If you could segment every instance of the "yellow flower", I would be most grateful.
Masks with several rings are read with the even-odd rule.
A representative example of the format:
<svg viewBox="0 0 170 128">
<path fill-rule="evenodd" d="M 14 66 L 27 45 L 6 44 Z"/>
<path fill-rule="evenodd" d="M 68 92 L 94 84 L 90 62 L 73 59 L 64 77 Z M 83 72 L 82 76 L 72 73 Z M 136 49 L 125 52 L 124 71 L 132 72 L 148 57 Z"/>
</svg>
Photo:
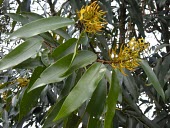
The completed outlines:
<svg viewBox="0 0 170 128">
<path fill-rule="evenodd" d="M 132 71 L 135 70 L 133 69 L 139 66 L 138 62 L 139 62 L 140 53 L 146 49 L 148 48 L 149 44 L 145 42 L 146 41 L 142 38 L 137 40 L 134 38 L 132 38 L 127 44 L 123 45 L 120 46 L 120 50 L 121 51 L 117 52 L 119 50 L 119 46 L 117 45 L 114 50 L 113 48 L 110 53 L 111 62 L 112 62 L 111 64 L 113 68 L 119 69 L 122 73 L 122 74 L 127 75 L 125 74 L 123 69 L 125 68 Z"/>
<path fill-rule="evenodd" d="M 90 33 L 94 33 L 94 34 L 99 31 L 102 31 L 100 30 L 104 27 L 103 25 L 107 23 L 103 17 L 104 13 L 105 14 L 107 13 L 105 12 L 101 10 L 100 11 L 100 7 L 97 3 L 97 1 L 94 2 L 89 5 L 84 7 L 84 5 L 79 12 L 76 13 L 78 13 L 79 21 L 83 24 L 85 31 L 86 32 Z"/>
<path fill-rule="evenodd" d="M 18 82 L 20 87 L 23 87 L 27 86 L 28 82 L 29 84 L 29 79 L 23 78 L 18 78 L 16 81 Z"/>
</svg>

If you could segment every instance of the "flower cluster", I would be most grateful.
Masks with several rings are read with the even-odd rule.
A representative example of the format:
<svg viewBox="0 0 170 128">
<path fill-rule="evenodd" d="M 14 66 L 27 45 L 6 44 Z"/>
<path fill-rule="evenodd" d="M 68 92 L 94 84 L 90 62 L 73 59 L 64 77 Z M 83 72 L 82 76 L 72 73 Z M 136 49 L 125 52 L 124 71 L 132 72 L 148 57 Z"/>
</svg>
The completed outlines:
<svg viewBox="0 0 170 128">
<path fill-rule="evenodd" d="M 30 80 L 25 78 L 18 78 L 16 81 L 18 82 L 20 87 L 24 87 L 27 86 Z"/>
<path fill-rule="evenodd" d="M 122 74 L 126 75 L 123 70 L 125 68 L 132 71 L 138 66 L 139 66 L 138 62 L 139 62 L 140 53 L 146 49 L 148 48 L 149 44 L 145 42 L 146 41 L 142 38 L 137 40 L 134 38 L 132 38 L 128 43 L 123 45 L 123 43 L 119 48 L 118 44 L 114 49 L 111 50 L 110 54 L 111 62 L 112 62 L 111 64 L 113 68 L 119 69 L 122 73 Z M 119 49 L 119 53 L 118 51 Z"/>
<path fill-rule="evenodd" d="M 104 24 L 106 24 L 105 20 L 106 19 L 102 18 L 105 13 L 106 15 L 106 12 L 105 12 L 101 10 L 100 11 L 100 7 L 97 3 L 97 1 L 94 2 L 89 5 L 84 7 L 84 5 L 78 13 L 77 11 L 79 19 L 79 20 L 82 24 L 85 30 L 85 32 L 91 33 L 95 33 L 99 31 L 101 31 L 101 28 L 102 30 Z"/>
</svg>

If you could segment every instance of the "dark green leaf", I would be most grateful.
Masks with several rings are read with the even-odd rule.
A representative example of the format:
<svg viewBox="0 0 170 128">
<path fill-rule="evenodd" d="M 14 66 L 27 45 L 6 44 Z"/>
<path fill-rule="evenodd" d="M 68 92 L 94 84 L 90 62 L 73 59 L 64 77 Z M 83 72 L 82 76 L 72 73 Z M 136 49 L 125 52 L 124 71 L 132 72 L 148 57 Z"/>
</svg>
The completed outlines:
<svg viewBox="0 0 170 128">
<path fill-rule="evenodd" d="M 118 82 L 117 74 L 114 69 L 113 71 L 112 69 L 112 79 L 109 92 L 107 100 L 107 110 L 105 118 L 104 127 L 105 128 L 110 128 L 112 125 L 112 121 L 115 114 L 116 104 L 117 102 L 120 89 L 119 80 Z"/>
<path fill-rule="evenodd" d="M 42 67 L 37 67 L 34 72 L 30 80 L 30 82 L 28 87 L 25 91 L 20 103 L 20 107 L 19 120 L 21 120 L 36 104 L 38 99 L 39 98 L 41 93 L 44 88 L 44 87 L 39 88 L 28 93 L 28 91 L 32 86 L 34 82 L 38 79 L 40 75 L 44 70 L 44 68 Z"/>
<path fill-rule="evenodd" d="M 16 48 L 9 53 L 2 59 L 0 61 L 0 70 L 3 70 L 14 66 L 26 60 L 37 53 L 37 52 L 40 48 L 42 43 L 42 39 L 36 38 L 29 38 L 31 39 L 27 40 L 21 44 Z"/>
<path fill-rule="evenodd" d="M 150 81 L 153 85 L 153 86 L 159 95 L 161 96 L 164 101 L 165 101 L 165 95 L 163 90 L 155 74 L 152 70 L 152 69 L 148 64 L 146 61 L 142 60 L 141 59 L 140 64 L 144 70 Z"/>
<path fill-rule="evenodd" d="M 14 32 L 10 35 L 9 39 L 14 38 L 26 38 L 34 36 L 41 33 L 45 32 L 49 30 L 53 30 L 63 27 L 73 24 L 74 24 L 74 21 L 70 19 L 56 16 L 54 17 L 52 17 L 40 19 L 33 21 L 25 25 Z"/>
<path fill-rule="evenodd" d="M 107 91 L 106 92 L 107 84 L 107 83 L 105 79 L 102 79 L 94 92 L 89 103 L 88 104 L 86 111 L 89 113 L 91 118 L 96 117 L 98 117 L 102 114 L 104 107 L 106 99 L 106 95 Z"/>
<path fill-rule="evenodd" d="M 58 30 L 54 30 L 53 32 L 61 36 L 67 40 L 69 40 L 71 38 L 70 35 L 63 30 L 61 29 L 56 29 Z"/>
<path fill-rule="evenodd" d="M 43 86 L 47 84 L 61 81 L 66 77 L 63 77 L 61 76 L 68 68 L 70 64 L 73 54 L 70 54 L 60 59 L 50 66 L 43 71 L 39 78 L 38 78 L 30 89 L 29 91 L 31 91 L 35 89 Z"/>
<path fill-rule="evenodd" d="M 66 98 L 66 99 L 63 104 L 58 114 L 55 118 L 54 121 L 58 120 L 67 116 L 77 109 L 79 107 L 87 100 L 90 98 L 97 86 L 99 82 L 102 78 L 105 72 L 105 66 L 99 63 L 96 63 L 92 65 L 84 74 L 73 89 L 72 90 Z"/>
<path fill-rule="evenodd" d="M 26 68 L 24 69 L 33 69 L 39 66 L 44 66 L 44 65 L 41 60 L 40 56 L 35 57 L 37 58 L 30 58 L 15 66 L 14 69 L 17 68 L 22 69 Z"/>
<path fill-rule="evenodd" d="M 64 43 L 60 45 L 60 46 L 56 48 L 52 54 L 52 57 L 56 60 L 57 60 L 62 57 L 69 54 L 74 52 L 74 49 L 76 44 L 76 40 L 77 39 L 73 38 L 71 39 L 70 39 Z"/>
</svg>

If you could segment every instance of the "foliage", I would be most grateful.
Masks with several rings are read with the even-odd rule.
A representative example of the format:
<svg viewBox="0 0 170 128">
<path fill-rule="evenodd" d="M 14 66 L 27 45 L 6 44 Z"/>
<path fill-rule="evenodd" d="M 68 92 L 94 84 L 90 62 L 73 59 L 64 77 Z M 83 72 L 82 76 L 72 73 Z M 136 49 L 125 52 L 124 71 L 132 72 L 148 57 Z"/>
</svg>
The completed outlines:
<svg viewBox="0 0 170 128">
<path fill-rule="evenodd" d="M 169 8 L 170 4 L 170 0 L 113 0 L 90 0 L 92 1 L 84 0 L 79 1 L 75 0 L 68 0 L 64 1 L 50 0 L 45 1 L 41 0 L 22 0 L 24 1 L 16 0 L 0 0 L 1 9 L 0 34 L 0 96 L 0 126 L 5 128 L 12 127 L 42 127 L 46 128 L 51 127 L 78 128 L 76 127 L 101 128 L 121 127 L 138 128 L 143 128 L 148 127 L 153 128 L 168 127 L 170 124 L 170 46 L 169 40 L 170 12 Z M 60 1 L 63 4 L 59 5 Z"/>
</svg>

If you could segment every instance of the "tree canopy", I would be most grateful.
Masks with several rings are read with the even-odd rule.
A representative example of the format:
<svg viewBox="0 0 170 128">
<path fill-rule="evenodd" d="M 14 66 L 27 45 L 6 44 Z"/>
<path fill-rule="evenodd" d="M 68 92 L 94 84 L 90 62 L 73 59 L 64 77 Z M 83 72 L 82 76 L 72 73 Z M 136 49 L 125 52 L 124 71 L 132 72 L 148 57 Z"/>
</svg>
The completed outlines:
<svg viewBox="0 0 170 128">
<path fill-rule="evenodd" d="M 35 127 L 52 128 L 87 128 L 120 128 L 148 128 L 168 128 L 170 124 L 170 38 L 170 0 L 64 0 L 0 0 L 0 32 L 0 107 L 0 127 L 7 128 Z"/>
</svg>

